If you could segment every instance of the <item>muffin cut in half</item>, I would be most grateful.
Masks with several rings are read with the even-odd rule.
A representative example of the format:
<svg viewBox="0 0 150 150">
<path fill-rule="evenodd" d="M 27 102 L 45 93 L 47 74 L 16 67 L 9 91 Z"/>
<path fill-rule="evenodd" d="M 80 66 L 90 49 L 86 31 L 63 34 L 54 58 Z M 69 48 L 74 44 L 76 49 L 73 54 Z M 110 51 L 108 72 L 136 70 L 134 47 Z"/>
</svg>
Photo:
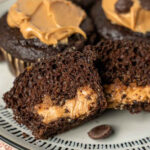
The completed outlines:
<svg viewBox="0 0 150 150">
<path fill-rule="evenodd" d="M 46 1 L 40 0 L 18 0 L 10 9 L 8 13 L 3 16 L 0 20 L 0 46 L 13 74 L 18 75 L 23 72 L 24 68 L 33 64 L 43 58 L 48 58 L 62 52 L 67 48 L 74 46 L 77 49 L 83 48 L 86 43 L 93 43 L 96 35 L 94 31 L 93 23 L 84 10 L 75 4 L 70 1 L 64 0 L 51 0 L 53 1 L 45 0 Z"/>
<path fill-rule="evenodd" d="M 146 111 L 150 111 L 150 44 L 149 42 L 138 40 L 140 41 L 128 41 L 122 40 L 124 41 L 102 41 L 97 44 L 96 49 L 98 53 L 99 60 L 98 62 L 99 72 L 101 76 L 102 80 L 102 84 L 104 89 L 105 96 L 107 100 L 108 104 L 108 108 L 119 109 L 126 109 L 133 113 L 135 113 L 139 112 L 143 110 Z"/>
<path fill-rule="evenodd" d="M 148 19 L 150 16 L 150 1 L 148 0 L 147 1 L 143 0 L 98 0 L 94 5 L 92 9 L 91 8 L 91 13 L 92 17 L 97 29 L 97 32 L 106 39 L 117 40 L 130 39 L 135 40 L 140 38 L 141 39 L 149 40 L 150 38 L 150 20 Z"/>
<path fill-rule="evenodd" d="M 93 66 L 92 61 L 86 58 L 83 53 L 77 52 L 68 51 L 48 60 L 44 60 L 35 64 L 33 67 L 28 67 L 24 72 L 19 75 L 15 81 L 12 89 L 4 95 L 4 100 L 6 103 L 8 108 L 12 109 L 16 119 L 18 123 L 26 125 L 33 133 L 36 138 L 47 138 L 54 135 L 65 131 L 83 123 L 86 121 L 95 117 L 103 111 L 104 111 L 107 106 L 107 103 L 104 97 L 103 90 L 100 84 L 100 78 L 97 71 Z"/>
</svg>

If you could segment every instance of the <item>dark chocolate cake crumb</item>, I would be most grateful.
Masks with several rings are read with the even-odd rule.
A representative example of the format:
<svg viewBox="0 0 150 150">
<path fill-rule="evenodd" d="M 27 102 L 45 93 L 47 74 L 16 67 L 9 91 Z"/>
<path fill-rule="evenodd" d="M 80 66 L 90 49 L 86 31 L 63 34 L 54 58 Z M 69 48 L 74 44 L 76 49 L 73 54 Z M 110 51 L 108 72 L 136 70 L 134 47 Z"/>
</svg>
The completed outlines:
<svg viewBox="0 0 150 150">
<path fill-rule="evenodd" d="M 61 54 L 58 55 L 47 60 L 44 60 L 37 63 L 32 67 L 28 68 L 16 78 L 13 88 L 8 92 L 4 96 L 4 100 L 6 103 L 8 108 L 12 108 L 16 120 L 20 123 L 18 124 L 23 124 L 33 131 L 34 136 L 37 138 L 47 138 L 56 134 L 63 132 L 80 124 L 85 122 L 85 121 L 93 118 L 107 107 L 107 104 L 104 96 L 100 78 L 97 70 L 94 66 L 89 56 L 77 51 L 70 49 Z M 92 90 L 97 93 L 97 99 L 95 100 L 95 104 L 93 108 L 90 108 L 90 114 L 78 118 L 62 117 L 55 121 L 46 124 L 42 122 L 43 118 L 36 113 L 34 107 L 43 102 L 43 97 L 46 95 L 50 96 L 50 98 L 54 106 L 62 107 L 66 102 L 68 100 L 75 98 L 78 88 L 83 87 L 89 85 Z M 65 109 L 65 113 L 69 113 L 69 111 Z"/>
<path fill-rule="evenodd" d="M 128 13 L 129 12 L 131 7 L 132 7 L 133 3 L 132 0 L 118 0 L 115 5 L 115 8 L 118 13 Z"/>
<path fill-rule="evenodd" d="M 26 105 L 30 106 L 36 104 L 41 103 L 42 96 L 46 93 L 50 95 L 55 104 L 59 105 L 63 105 L 64 104 L 66 99 L 70 99 L 75 97 L 77 89 L 82 86 L 89 84 L 90 84 L 95 91 L 97 87 L 95 87 L 94 82 L 95 78 L 99 79 L 98 74 L 95 72 L 89 72 L 89 70 L 93 70 L 93 66 L 90 63 L 86 65 L 87 59 L 84 55 L 79 52 L 70 52 L 66 51 L 64 55 L 59 55 L 56 57 L 52 57 L 49 62 L 48 60 L 45 62 L 40 62 L 34 66 L 31 70 L 27 71 L 26 71 L 17 78 L 14 83 L 14 87 L 13 90 L 8 94 L 11 94 L 14 98 L 18 98 L 20 97 L 23 99 L 20 101 L 26 101 Z M 33 96 L 31 95 L 35 95 L 32 100 L 28 101 L 28 96 Z M 100 83 L 100 79 L 99 81 L 97 80 L 97 83 Z M 72 77 L 74 80 L 70 81 Z M 38 94 L 37 91 L 41 91 Z M 30 92 L 28 90 L 31 88 Z M 38 86 L 36 85 L 40 85 L 40 87 Z M 90 62 L 90 57 L 89 60 Z M 75 88 L 70 88 L 73 87 Z"/>
<path fill-rule="evenodd" d="M 99 70 L 101 75 L 103 84 L 109 84 L 113 83 L 115 79 L 119 79 L 124 85 L 128 85 L 131 83 L 135 83 L 139 86 L 141 86 L 150 85 L 150 77 L 149 79 L 150 73 L 150 42 L 148 41 L 139 40 L 135 41 L 134 40 L 112 41 L 104 41 L 106 40 L 99 42 L 99 44 L 97 44 L 96 48 L 99 53 L 99 62 L 100 60 L 99 66 L 100 70 Z"/>
<path fill-rule="evenodd" d="M 95 127 L 88 132 L 89 137 L 91 137 L 93 139 L 102 139 L 107 138 L 112 134 L 112 130 L 113 131 L 111 126 L 109 125 L 101 125 L 96 127 Z"/>
<path fill-rule="evenodd" d="M 150 0 L 139 0 L 142 7 L 146 10 L 150 10 Z"/>
<path fill-rule="evenodd" d="M 99 59 L 97 62 L 97 66 L 102 79 L 102 84 L 104 87 L 104 91 L 106 98 L 108 102 L 108 108 L 118 109 L 122 110 L 123 109 L 129 110 L 132 113 L 138 113 L 142 111 L 150 111 L 150 105 L 149 101 L 150 99 L 149 95 L 150 85 L 150 43 L 149 41 L 141 40 L 127 40 L 113 41 L 106 40 L 99 42 L 95 48 L 98 53 Z"/>
<path fill-rule="evenodd" d="M 142 111 L 150 112 L 150 104 L 147 102 L 142 103 L 144 102 L 139 102 L 135 101 L 137 102 L 132 105 L 130 105 L 126 104 L 124 107 L 124 109 L 126 109 L 130 111 L 130 113 L 134 114 L 137 113 L 141 112 Z"/>
</svg>

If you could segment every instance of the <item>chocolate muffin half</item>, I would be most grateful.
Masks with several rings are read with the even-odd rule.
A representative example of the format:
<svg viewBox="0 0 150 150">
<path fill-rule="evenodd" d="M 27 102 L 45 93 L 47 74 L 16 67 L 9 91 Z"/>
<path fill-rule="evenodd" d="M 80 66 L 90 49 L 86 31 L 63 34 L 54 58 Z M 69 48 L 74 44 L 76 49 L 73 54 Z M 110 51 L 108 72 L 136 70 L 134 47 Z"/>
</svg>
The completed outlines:
<svg viewBox="0 0 150 150">
<path fill-rule="evenodd" d="M 10 108 L 14 111 L 15 118 L 20 124 L 24 124 L 31 130 L 36 138 L 47 138 L 54 135 L 65 131 L 83 123 L 88 120 L 91 119 L 103 111 L 108 106 L 104 97 L 103 90 L 100 84 L 100 78 L 97 71 L 93 66 L 92 61 L 88 60 L 85 55 L 79 52 L 73 52 L 69 51 L 47 60 L 42 61 L 37 63 L 32 67 L 28 67 L 24 72 L 19 75 L 15 81 L 12 89 L 4 95 L 4 100 L 6 103 L 8 108 Z"/>
<path fill-rule="evenodd" d="M 108 104 L 108 108 L 119 109 L 126 109 L 133 113 L 135 113 L 139 112 L 143 110 L 146 111 L 150 111 L 150 43 L 145 41 L 101 41 L 96 47 L 97 50 L 99 54 L 99 60 L 98 65 L 100 74 L 102 79 L 102 83 Z"/>
<path fill-rule="evenodd" d="M 87 42 L 91 43 L 94 41 L 95 33 L 92 31 L 94 30 L 92 22 L 84 10 L 70 1 L 64 0 L 55 0 L 51 1 L 47 0 L 46 1 L 40 0 L 32 0 L 34 1 L 26 0 L 18 0 L 10 9 L 8 13 L 3 16 L 0 20 L 0 25 L 1 23 L 0 30 L 0 47 L 1 47 L 5 57 L 11 67 L 10 67 L 15 75 L 17 75 L 24 70 L 25 67 L 31 65 L 35 62 L 43 58 L 48 58 L 52 56 L 62 52 L 65 48 L 74 46 L 77 50 L 84 46 Z"/>
<path fill-rule="evenodd" d="M 107 39 L 115 40 L 130 39 L 135 39 L 135 40 L 139 38 L 143 39 L 148 40 L 150 39 L 150 20 L 148 19 L 150 16 L 150 9 L 147 8 L 150 6 L 150 1 L 140 0 L 99 0 L 94 5 L 91 11 L 92 17 L 94 21 L 97 28 L 98 33 L 102 36 Z M 145 4 L 145 2 L 147 7 L 146 9 Z"/>
</svg>

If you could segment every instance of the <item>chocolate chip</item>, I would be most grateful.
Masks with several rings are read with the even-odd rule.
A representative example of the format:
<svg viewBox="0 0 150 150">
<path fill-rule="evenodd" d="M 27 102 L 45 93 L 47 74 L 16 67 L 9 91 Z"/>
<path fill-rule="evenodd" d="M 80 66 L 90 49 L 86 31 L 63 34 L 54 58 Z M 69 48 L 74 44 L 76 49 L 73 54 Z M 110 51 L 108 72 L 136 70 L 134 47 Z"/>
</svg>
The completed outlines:
<svg viewBox="0 0 150 150">
<path fill-rule="evenodd" d="M 128 96 L 125 94 L 123 94 L 121 98 L 122 99 L 126 98 Z"/>
<path fill-rule="evenodd" d="M 87 95 L 86 98 L 87 100 L 91 100 L 91 96 L 89 95 Z"/>
<path fill-rule="evenodd" d="M 110 136 L 112 132 L 112 127 L 108 125 L 102 125 L 98 126 L 92 129 L 88 132 L 88 135 L 93 139 L 102 139 L 106 138 Z"/>
<path fill-rule="evenodd" d="M 133 4 L 132 0 L 118 0 L 115 5 L 115 8 L 118 13 L 127 13 L 131 10 L 130 9 Z"/>
<path fill-rule="evenodd" d="M 143 8 L 143 9 L 150 10 L 150 0 L 140 0 L 140 3 Z"/>
<path fill-rule="evenodd" d="M 69 113 L 69 110 L 67 109 L 65 109 L 65 113 Z"/>
</svg>

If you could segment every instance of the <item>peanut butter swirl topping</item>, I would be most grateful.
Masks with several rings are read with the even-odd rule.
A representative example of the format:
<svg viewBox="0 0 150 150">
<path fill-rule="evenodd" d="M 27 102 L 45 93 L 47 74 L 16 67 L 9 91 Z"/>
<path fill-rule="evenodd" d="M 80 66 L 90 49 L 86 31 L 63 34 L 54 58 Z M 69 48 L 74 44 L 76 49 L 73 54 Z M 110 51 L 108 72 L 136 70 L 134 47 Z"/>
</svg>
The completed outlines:
<svg viewBox="0 0 150 150">
<path fill-rule="evenodd" d="M 19 28 L 24 38 L 29 39 L 34 38 L 38 38 L 44 43 L 48 45 L 55 45 L 59 42 L 66 42 L 68 41 L 68 37 L 72 35 L 73 34 L 77 33 L 81 34 L 86 39 L 86 35 L 83 30 L 79 27 L 81 23 L 85 18 L 86 17 L 86 13 L 79 7 L 75 5 L 71 2 L 66 0 L 18 0 L 10 9 L 7 18 L 8 25 L 11 27 L 15 27 Z"/>
<path fill-rule="evenodd" d="M 145 34 L 146 32 L 150 32 L 150 10 L 146 9 L 141 5 L 141 1 L 139 0 L 131 0 L 129 1 L 133 1 L 129 3 L 128 2 L 129 7 L 128 11 L 125 11 L 121 13 L 118 11 L 116 9 L 117 4 L 119 4 L 118 0 L 102 0 L 102 6 L 106 16 L 113 24 L 117 24 L 125 27 L 130 29 L 131 30 L 135 32 L 140 32 Z M 120 0 L 120 6 L 121 4 L 123 5 L 119 7 L 123 9 L 125 9 L 125 6 L 123 6 L 130 0 L 128 0 L 124 0 L 124 4 L 123 1 Z"/>
</svg>

